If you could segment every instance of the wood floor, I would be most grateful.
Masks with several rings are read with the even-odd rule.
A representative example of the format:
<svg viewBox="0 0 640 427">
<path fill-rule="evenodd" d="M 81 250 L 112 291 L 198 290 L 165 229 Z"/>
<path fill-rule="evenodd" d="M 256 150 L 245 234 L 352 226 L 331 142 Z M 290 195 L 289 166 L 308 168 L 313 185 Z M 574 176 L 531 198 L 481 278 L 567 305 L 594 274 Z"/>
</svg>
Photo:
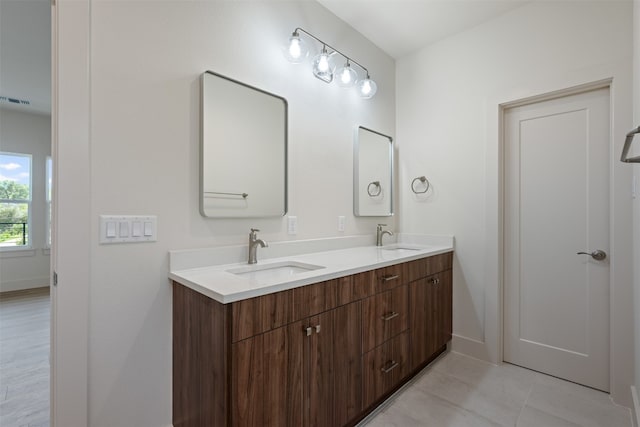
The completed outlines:
<svg viewBox="0 0 640 427">
<path fill-rule="evenodd" d="M 48 288 L 0 294 L 0 427 L 42 427 L 49 426 L 50 363 L 49 359 L 50 349 L 50 301 Z"/>
</svg>

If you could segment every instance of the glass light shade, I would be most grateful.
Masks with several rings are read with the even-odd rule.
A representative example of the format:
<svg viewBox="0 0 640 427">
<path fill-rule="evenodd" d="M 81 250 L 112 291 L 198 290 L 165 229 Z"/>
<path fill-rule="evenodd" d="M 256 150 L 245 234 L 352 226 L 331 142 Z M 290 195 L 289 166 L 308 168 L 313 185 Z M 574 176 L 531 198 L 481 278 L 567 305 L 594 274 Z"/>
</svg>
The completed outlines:
<svg viewBox="0 0 640 427">
<path fill-rule="evenodd" d="M 357 75 L 356 71 L 352 69 L 348 61 L 344 66 L 338 69 L 336 73 L 337 79 L 336 81 L 338 85 L 345 88 L 349 88 L 355 85 L 357 79 Z"/>
<path fill-rule="evenodd" d="M 303 61 L 308 55 L 309 51 L 307 46 L 305 42 L 301 39 L 297 33 L 293 33 L 289 39 L 287 44 L 283 48 L 283 54 L 287 60 L 293 63 L 299 63 Z"/>
<path fill-rule="evenodd" d="M 321 80 L 326 81 L 324 82 L 329 83 L 333 80 L 334 74 L 335 66 L 330 54 L 328 54 L 325 47 L 321 53 L 315 56 L 313 63 L 313 72 L 314 76 Z"/>
<path fill-rule="evenodd" d="M 357 86 L 359 95 L 365 99 L 370 99 L 376 94 L 377 90 L 377 84 L 367 76 L 367 78 L 363 80 L 359 81 Z"/>
</svg>

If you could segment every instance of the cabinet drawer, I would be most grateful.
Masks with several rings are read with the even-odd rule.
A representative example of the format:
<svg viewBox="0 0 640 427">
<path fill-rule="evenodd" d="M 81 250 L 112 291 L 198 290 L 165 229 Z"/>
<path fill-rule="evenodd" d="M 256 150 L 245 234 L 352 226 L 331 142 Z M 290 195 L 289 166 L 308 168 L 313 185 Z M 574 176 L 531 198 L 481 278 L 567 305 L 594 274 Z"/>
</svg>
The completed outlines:
<svg viewBox="0 0 640 427">
<path fill-rule="evenodd" d="M 380 345 L 384 342 L 406 330 L 408 326 L 408 285 L 402 285 L 395 288 L 375 295 L 364 300 L 363 305 L 363 352 L 366 352 Z"/>
<path fill-rule="evenodd" d="M 338 279 L 337 288 L 337 301 L 338 305 L 343 305 L 360 300 L 374 294 L 375 292 L 375 283 L 374 271 L 373 270 Z"/>
<path fill-rule="evenodd" d="M 294 317 L 294 310 L 293 289 L 239 301 L 232 303 L 231 311 L 232 313 L 232 342 L 236 342 L 285 325 L 297 320 Z"/>
<path fill-rule="evenodd" d="M 453 253 L 449 252 L 413 261 L 406 263 L 406 274 L 409 282 L 417 280 L 452 268 L 452 263 Z"/>
<path fill-rule="evenodd" d="M 376 294 L 386 290 L 391 289 L 406 283 L 405 276 L 405 271 L 404 264 L 399 264 L 375 270 L 375 278 Z"/>
<path fill-rule="evenodd" d="M 409 341 L 408 332 L 404 332 L 365 354 L 363 357 L 363 407 L 367 408 L 391 391 L 409 374 L 408 351 L 408 345 Z"/>
</svg>

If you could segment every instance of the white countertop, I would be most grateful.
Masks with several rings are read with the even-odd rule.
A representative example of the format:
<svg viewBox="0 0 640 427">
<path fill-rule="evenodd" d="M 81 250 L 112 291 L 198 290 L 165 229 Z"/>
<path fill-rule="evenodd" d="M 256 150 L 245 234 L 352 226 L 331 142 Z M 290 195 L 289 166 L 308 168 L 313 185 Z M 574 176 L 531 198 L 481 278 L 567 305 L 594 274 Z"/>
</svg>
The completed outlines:
<svg viewBox="0 0 640 427">
<path fill-rule="evenodd" d="M 434 244 L 397 243 L 381 247 L 365 246 L 286 256 L 262 260 L 250 267 L 247 262 L 171 270 L 168 277 L 177 282 L 224 304 L 332 279 L 452 251 L 453 247 L 453 238 L 448 241 L 439 241 Z M 227 270 L 263 269 L 291 263 L 309 264 L 323 268 L 295 273 L 285 278 L 273 279 L 267 278 L 259 280 L 247 275 L 237 275 Z M 414 250 L 401 249 L 393 251 L 393 248 L 410 248 Z"/>
</svg>

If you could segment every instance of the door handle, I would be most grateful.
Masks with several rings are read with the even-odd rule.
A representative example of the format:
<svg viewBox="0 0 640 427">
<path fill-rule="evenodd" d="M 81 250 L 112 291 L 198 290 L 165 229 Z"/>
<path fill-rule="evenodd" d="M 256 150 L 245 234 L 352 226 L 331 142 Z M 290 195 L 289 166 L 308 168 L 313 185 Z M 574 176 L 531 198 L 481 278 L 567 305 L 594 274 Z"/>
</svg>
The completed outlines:
<svg viewBox="0 0 640 427">
<path fill-rule="evenodd" d="M 594 260 L 601 261 L 607 258 L 607 253 L 601 250 L 596 250 L 590 253 L 586 252 L 577 252 L 577 254 L 583 254 L 591 256 Z"/>
</svg>

